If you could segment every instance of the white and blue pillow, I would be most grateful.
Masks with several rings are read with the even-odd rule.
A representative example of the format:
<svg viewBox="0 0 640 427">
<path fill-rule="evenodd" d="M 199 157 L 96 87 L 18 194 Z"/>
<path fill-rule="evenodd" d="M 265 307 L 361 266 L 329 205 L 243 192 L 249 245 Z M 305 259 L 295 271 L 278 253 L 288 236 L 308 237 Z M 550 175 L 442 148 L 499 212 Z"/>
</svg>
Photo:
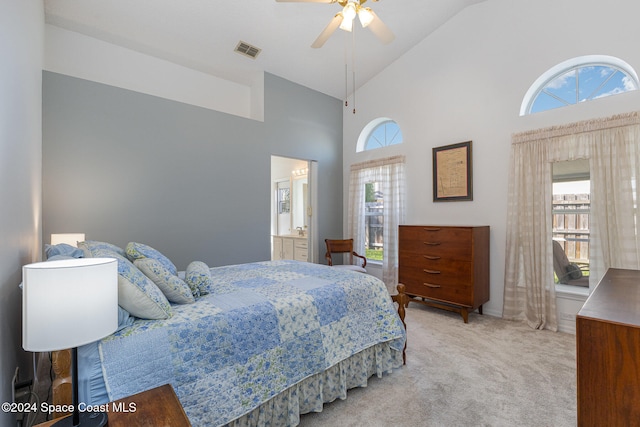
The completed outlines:
<svg viewBox="0 0 640 427">
<path fill-rule="evenodd" d="M 53 257 L 59 257 L 61 256 L 73 258 L 83 258 L 84 254 L 83 250 L 65 243 L 61 243 L 55 245 L 45 244 L 45 255 L 47 260 L 49 260 Z"/>
<path fill-rule="evenodd" d="M 127 258 L 132 262 L 139 259 L 148 258 L 154 259 L 161 263 L 163 266 L 175 276 L 177 276 L 177 268 L 167 257 L 157 250 L 145 244 L 134 242 L 129 242 L 127 245 L 125 250 Z"/>
<path fill-rule="evenodd" d="M 124 250 L 118 246 L 107 242 L 87 240 L 83 242 L 78 242 L 78 248 L 82 250 L 85 258 L 94 257 L 96 256 L 91 254 L 95 251 L 104 250 L 114 252 L 121 256 L 126 257 L 126 254 Z"/>
<path fill-rule="evenodd" d="M 195 298 L 191 291 L 190 287 L 180 278 L 174 275 L 157 260 L 152 258 L 142 258 L 134 260 L 134 264 L 142 273 L 153 281 L 163 293 L 170 302 L 178 304 L 187 304 L 195 302 Z"/>
<path fill-rule="evenodd" d="M 171 305 L 161 290 L 123 255 L 113 249 L 111 244 L 88 244 L 82 241 L 79 245 L 85 252 L 85 257 L 104 257 L 115 258 L 118 263 L 118 304 L 133 316 L 144 319 L 165 319 L 171 317 L 172 313 Z"/>
<path fill-rule="evenodd" d="M 187 267 L 185 273 L 185 281 L 193 294 L 196 297 L 210 293 L 210 290 L 213 283 L 210 270 L 207 264 L 201 261 L 192 261 Z"/>
</svg>

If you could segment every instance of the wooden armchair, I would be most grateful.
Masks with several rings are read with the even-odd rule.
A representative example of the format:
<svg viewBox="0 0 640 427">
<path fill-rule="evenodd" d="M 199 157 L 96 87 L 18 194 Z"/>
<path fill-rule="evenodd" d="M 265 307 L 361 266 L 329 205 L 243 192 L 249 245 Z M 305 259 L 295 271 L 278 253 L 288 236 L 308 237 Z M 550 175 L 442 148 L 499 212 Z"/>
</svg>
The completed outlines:
<svg viewBox="0 0 640 427">
<path fill-rule="evenodd" d="M 332 266 L 336 268 L 342 268 L 360 272 L 366 273 L 366 257 L 360 255 L 353 250 L 353 239 L 344 239 L 340 240 L 332 239 L 325 239 L 327 250 L 325 257 L 329 266 Z M 348 254 L 349 261 L 348 264 L 340 265 L 333 265 L 332 254 L 344 254 Z M 361 259 L 358 264 L 354 264 L 354 257 Z"/>
</svg>

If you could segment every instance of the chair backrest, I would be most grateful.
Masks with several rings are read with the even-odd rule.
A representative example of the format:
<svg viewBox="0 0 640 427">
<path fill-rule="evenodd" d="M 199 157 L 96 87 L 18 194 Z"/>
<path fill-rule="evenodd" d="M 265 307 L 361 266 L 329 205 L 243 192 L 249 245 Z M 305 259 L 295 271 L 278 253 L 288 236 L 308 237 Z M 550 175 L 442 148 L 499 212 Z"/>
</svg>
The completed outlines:
<svg viewBox="0 0 640 427">
<path fill-rule="evenodd" d="M 326 246 L 327 248 L 327 252 L 325 256 L 329 264 L 332 265 L 332 254 L 336 253 L 341 254 L 348 253 L 349 257 L 349 264 L 353 264 L 353 239 L 325 239 Z"/>
</svg>

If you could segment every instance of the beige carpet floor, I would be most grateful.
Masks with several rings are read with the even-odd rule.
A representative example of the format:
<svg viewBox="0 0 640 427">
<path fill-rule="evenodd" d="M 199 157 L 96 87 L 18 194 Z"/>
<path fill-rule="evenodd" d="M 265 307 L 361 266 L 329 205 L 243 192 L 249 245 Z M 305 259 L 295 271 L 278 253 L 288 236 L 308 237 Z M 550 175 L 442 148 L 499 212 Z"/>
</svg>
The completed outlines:
<svg viewBox="0 0 640 427">
<path fill-rule="evenodd" d="M 300 427 L 331 426 L 498 426 L 567 427 L 576 425 L 576 386 L 575 335 L 533 330 L 523 323 L 507 321 L 494 317 L 472 313 L 467 324 L 456 314 L 412 303 L 407 311 L 408 338 L 407 365 L 382 378 L 371 377 L 367 387 L 350 390 L 346 400 L 339 400 L 325 405 L 322 412 L 302 415 Z"/>
</svg>

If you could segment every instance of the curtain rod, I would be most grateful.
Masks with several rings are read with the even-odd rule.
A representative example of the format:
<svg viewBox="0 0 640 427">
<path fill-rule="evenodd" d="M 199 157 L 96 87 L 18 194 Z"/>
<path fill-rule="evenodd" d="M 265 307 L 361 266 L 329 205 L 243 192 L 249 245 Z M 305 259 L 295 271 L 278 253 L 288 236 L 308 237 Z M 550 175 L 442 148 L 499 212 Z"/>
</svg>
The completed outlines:
<svg viewBox="0 0 640 427">
<path fill-rule="evenodd" d="M 405 163 L 405 155 L 396 155 L 398 156 L 393 156 L 381 159 L 371 160 L 358 163 L 351 165 L 350 169 L 351 171 L 375 167 L 398 163 Z"/>
<path fill-rule="evenodd" d="M 512 134 L 512 144 L 548 139 L 562 136 L 571 135 L 621 127 L 640 124 L 640 112 L 636 112 L 626 113 L 603 118 L 594 119 L 577 122 L 565 125 L 556 126 Z"/>
</svg>

